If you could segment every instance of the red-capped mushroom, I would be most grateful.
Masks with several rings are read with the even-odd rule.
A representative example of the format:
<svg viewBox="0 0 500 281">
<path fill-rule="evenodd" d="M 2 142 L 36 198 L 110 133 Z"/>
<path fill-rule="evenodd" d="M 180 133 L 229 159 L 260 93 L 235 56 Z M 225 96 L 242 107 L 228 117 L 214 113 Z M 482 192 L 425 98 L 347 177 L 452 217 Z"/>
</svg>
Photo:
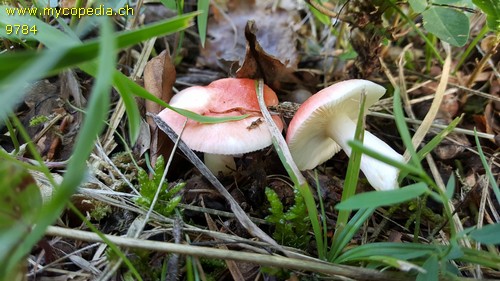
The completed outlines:
<svg viewBox="0 0 500 281">
<path fill-rule="evenodd" d="M 312 169 L 330 158 L 342 148 L 347 155 L 351 156 L 351 148 L 346 142 L 354 139 L 356 123 L 359 113 L 360 96 L 363 91 L 366 95 L 366 109 L 386 93 L 384 87 L 366 80 L 355 79 L 344 81 L 331 85 L 312 96 L 301 105 L 291 121 L 287 133 L 286 139 L 293 158 L 300 170 Z M 399 173 L 398 169 L 366 155 L 362 155 L 361 162 L 361 169 L 372 186 L 378 190 L 389 190 L 398 188 L 397 178 Z M 398 153 L 384 142 L 366 130 L 364 136 L 364 145 L 386 156 L 398 161 L 403 161 L 403 156 Z"/>
<path fill-rule="evenodd" d="M 204 116 L 221 117 L 235 116 L 249 114 L 247 118 L 237 121 L 208 124 L 200 123 L 190 119 L 187 122 L 181 138 L 192 150 L 204 152 L 206 165 L 216 174 L 220 171 L 226 172 L 236 168 L 232 156 L 258 150 L 271 145 L 272 141 L 271 135 L 262 117 L 255 90 L 254 80 L 238 78 L 225 78 L 213 82 L 206 86 L 196 86 L 185 89 L 177 94 L 171 99 L 170 106 L 189 110 Z M 187 118 L 169 109 L 165 109 L 157 115 L 172 128 L 179 135 Z M 278 104 L 278 99 L 275 93 L 269 87 L 265 86 L 264 91 L 264 98 L 267 106 L 274 106 Z M 279 128 L 283 129 L 283 124 L 279 116 L 274 116 L 273 120 Z"/>
</svg>

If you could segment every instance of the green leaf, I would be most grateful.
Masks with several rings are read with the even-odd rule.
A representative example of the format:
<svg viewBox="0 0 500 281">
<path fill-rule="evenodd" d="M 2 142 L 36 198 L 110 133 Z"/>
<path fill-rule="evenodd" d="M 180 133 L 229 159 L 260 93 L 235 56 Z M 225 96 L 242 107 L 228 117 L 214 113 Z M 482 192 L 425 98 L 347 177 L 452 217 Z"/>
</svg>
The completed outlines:
<svg viewBox="0 0 500 281">
<path fill-rule="evenodd" d="M 464 253 L 461 248 L 456 239 L 451 239 L 450 242 L 449 250 L 447 254 L 443 259 L 452 260 L 458 259 L 464 256 Z"/>
<path fill-rule="evenodd" d="M 484 244 L 499 245 L 500 243 L 500 223 L 495 223 L 497 224 L 493 224 L 487 225 L 479 229 L 474 230 L 470 233 L 470 237 L 479 242 Z"/>
<path fill-rule="evenodd" d="M 341 202 L 342 202 L 352 197 L 356 192 L 357 185 L 359 177 L 360 168 L 362 153 L 357 150 L 352 150 L 351 154 L 349 158 L 348 166 L 346 174 L 344 186 L 342 193 Z M 366 99 L 366 94 L 363 94 L 360 99 L 361 100 L 356 127 L 354 138 L 355 141 L 363 142 L 364 136 L 364 118 Z M 341 210 L 338 215 L 337 223 L 335 227 L 335 233 L 340 233 L 345 225 L 347 223 L 351 213 L 350 210 Z M 335 240 L 331 243 L 335 243 Z"/>
<path fill-rule="evenodd" d="M 67 68 L 95 59 L 98 53 L 99 45 L 98 39 L 89 40 L 83 43 L 77 42 L 59 30 L 53 28 L 46 31 L 53 36 L 35 37 L 50 49 L 58 48 L 64 55 L 52 68 L 51 72 L 55 72 Z M 120 49 L 132 46 L 155 36 L 159 36 L 173 33 L 186 28 L 190 26 L 192 18 L 198 13 L 190 13 L 145 26 L 139 29 L 121 32 L 116 35 L 117 49 Z M 24 62 L 26 63 L 51 50 L 43 51 L 29 51 L 10 53 L 7 55 L 0 56 L 0 76 L 9 74 L 14 71 L 23 67 L 18 62 Z M 66 46 L 61 46 L 60 41 L 71 41 L 75 44 L 69 44 Z M 42 72 L 39 77 L 45 76 L 47 72 Z M 59 38 L 56 40 L 52 38 Z"/>
<path fill-rule="evenodd" d="M 144 169 L 139 169 L 138 174 L 138 178 L 140 189 L 140 196 L 135 198 L 135 201 L 139 204 L 149 209 L 158 191 L 158 197 L 155 205 L 153 209 L 162 215 L 167 217 L 170 216 L 182 199 L 183 196 L 177 195 L 180 190 L 185 187 L 186 183 L 179 183 L 169 189 L 168 181 L 163 181 L 163 175 L 165 171 L 165 159 L 160 155 L 157 159 L 152 178 L 151 179 Z"/>
<path fill-rule="evenodd" d="M 465 0 L 431 0 L 432 4 L 445 5 L 451 5 L 453 4 L 458 5 L 463 4 L 461 3 Z"/>
<path fill-rule="evenodd" d="M 500 30 L 500 1 L 496 0 L 472 0 L 472 2 L 484 12 L 487 16 L 487 26 L 493 31 L 499 34 Z"/>
<path fill-rule="evenodd" d="M 427 5 L 428 5 L 426 0 L 408 0 L 408 2 L 413 10 L 413 11 L 417 13 L 421 13 L 426 9 Z"/>
<path fill-rule="evenodd" d="M 86 116 L 74 148 L 74 152 L 68 164 L 67 169 L 62 182 L 59 187 L 55 189 L 51 200 L 44 205 L 40 211 L 37 222 L 18 250 L 13 255 L 13 260 L 20 260 L 43 235 L 47 226 L 53 223 L 61 213 L 69 197 L 74 193 L 85 176 L 86 162 L 94 146 L 94 141 L 98 134 L 104 126 L 109 107 L 109 97 L 111 90 L 111 78 L 115 65 L 115 43 L 111 25 L 107 20 L 103 20 L 101 31 L 101 41 L 99 53 L 99 67 L 97 78 L 91 93 Z"/>
<path fill-rule="evenodd" d="M 15 41 L 25 40 L 32 41 L 42 42 L 47 46 L 51 46 L 66 47 L 75 45 L 75 40 L 68 35 L 60 31 L 56 28 L 35 17 L 26 15 L 25 16 L 13 15 L 9 15 L 7 11 L 15 8 L 11 6 L 0 5 L 0 38 L 4 38 Z M 31 32 L 25 35 L 19 34 L 17 35 L 13 33 L 9 35 L 6 32 L 6 26 L 16 24 L 32 26 L 36 26 L 37 32 L 33 34 Z"/>
<path fill-rule="evenodd" d="M 338 257 L 349 243 L 365 222 L 373 213 L 376 210 L 373 208 L 367 208 L 365 209 L 359 209 L 356 213 L 342 230 L 340 233 L 336 233 L 335 236 L 334 241 L 328 254 L 328 261 L 338 263 Z"/>
<path fill-rule="evenodd" d="M 350 249 L 343 253 L 336 261 L 339 263 L 350 263 L 354 261 L 360 261 L 374 255 L 387 256 L 405 260 L 409 260 L 418 258 L 421 259 L 430 255 L 434 254 L 441 256 L 443 252 L 449 251 L 450 246 L 431 244 L 409 243 L 380 242 L 361 245 Z M 500 257 L 495 253 L 461 247 L 460 249 L 463 251 L 463 255 L 455 260 L 468 263 L 477 264 L 498 269 L 500 269 Z"/>
<path fill-rule="evenodd" d="M 404 145 L 409 153 L 411 157 L 408 163 L 412 166 L 418 171 L 423 171 L 421 164 L 414 147 L 412 141 L 404 116 L 401 99 L 400 91 L 400 87 L 395 87 L 394 91 L 393 100 L 394 113 L 395 117 L 395 122 L 398 129 L 399 134 L 401 137 Z"/>
<path fill-rule="evenodd" d="M 215 123 L 231 121 L 236 121 L 241 120 L 249 116 L 249 114 L 242 115 L 238 116 L 218 117 L 213 117 L 200 115 L 191 111 L 185 109 L 173 107 L 167 104 L 167 106 L 166 107 L 190 119 L 192 119 L 198 122 L 203 123 Z"/>
<path fill-rule="evenodd" d="M 497 183 L 497 179 L 494 176 L 491 169 L 490 165 L 489 165 L 485 155 L 484 154 L 478 137 L 477 134 L 476 128 L 474 128 L 474 133 L 475 140 L 477 147 L 478 153 L 480 157 L 481 161 L 482 164 L 485 169 L 487 177 L 496 197 L 497 201 L 500 201 L 500 191 L 499 187 Z"/>
<path fill-rule="evenodd" d="M 364 260 L 366 258 L 374 255 L 389 256 L 400 259 L 407 260 L 424 257 L 436 251 L 435 245 L 429 245 L 413 243 L 378 242 L 367 244 L 352 248 L 343 253 L 337 260 L 337 262 L 342 263 Z"/>
<path fill-rule="evenodd" d="M 318 251 L 318 255 L 320 259 L 324 259 L 326 256 L 326 246 L 323 239 L 322 230 L 320 226 L 320 222 L 315 200 L 310 188 L 307 182 L 299 186 L 296 181 L 295 188 L 297 188 L 304 199 L 304 202 L 308 211 L 309 219 L 315 236 L 315 240 Z M 273 142 L 277 151 L 279 151 L 279 144 Z M 292 178 L 293 173 L 289 169 L 287 170 Z M 280 155 L 280 159 L 284 159 L 284 156 Z"/>
<path fill-rule="evenodd" d="M 433 34 L 443 41 L 455 46 L 461 46 L 465 45 L 469 37 L 469 20 L 466 15 L 458 10 L 452 8 L 436 6 L 432 6 L 423 12 L 422 11 L 424 28 L 429 32 Z"/>
<path fill-rule="evenodd" d="M 278 195 L 277 194 L 273 189 L 266 187 L 265 190 L 265 194 L 267 199 L 270 204 L 270 206 L 269 210 L 271 214 L 266 217 L 267 222 L 275 223 L 279 222 L 283 217 L 284 216 L 283 211 L 283 205 L 279 199 Z"/>
<path fill-rule="evenodd" d="M 135 95 L 131 88 L 127 86 L 127 82 L 134 83 L 126 77 L 123 79 L 116 79 L 116 75 L 114 75 L 113 84 L 120 95 L 122 99 L 123 103 L 125 107 L 128 120 L 128 124 L 129 136 L 131 144 L 135 144 L 139 136 L 140 130 L 141 116 L 135 99 Z M 115 71 L 115 73 L 119 71 Z"/>
<path fill-rule="evenodd" d="M 434 281 L 438 281 L 439 279 L 439 264 L 438 259 L 436 255 L 430 255 L 430 256 L 424 263 L 422 267 L 427 271 L 425 273 L 421 272 L 418 275 L 416 281 L 427 281 L 425 280 Z"/>
<path fill-rule="evenodd" d="M 265 194 L 271 206 L 269 210 L 271 214 L 266 217 L 266 221 L 270 222 L 274 227 L 273 238 L 279 241 L 284 245 L 302 248 L 306 248 L 310 239 L 309 231 L 311 226 L 303 196 L 299 192 L 298 190 L 294 190 L 295 195 L 294 198 L 294 204 L 284 214 L 283 205 L 275 191 L 270 188 L 265 188 Z"/>
<path fill-rule="evenodd" d="M 176 10 L 176 0 L 160 0 L 161 3 L 167 8 L 171 10 Z"/>
<path fill-rule="evenodd" d="M 42 199 L 40 191 L 33 178 L 26 169 L 13 162 L 6 159 L 0 159 L 0 203 L 0 242 L 0 276 L 4 277 L 9 276 L 18 261 L 13 255 L 14 252 L 20 251 L 20 247 L 24 242 L 34 224 L 39 213 L 42 203 Z"/>
<path fill-rule="evenodd" d="M 353 151 L 360 151 L 364 154 L 395 167 L 401 170 L 401 172 L 408 173 L 412 173 L 419 176 L 423 176 L 425 172 L 419 168 L 412 165 L 412 163 L 403 163 L 388 157 L 370 148 L 363 146 L 363 143 L 356 140 L 351 140 L 353 141 L 348 141 L 348 145 L 351 146 Z"/>
<path fill-rule="evenodd" d="M 316 19 L 318 19 L 323 25 L 327 26 L 331 25 L 331 21 L 330 17 L 322 13 L 312 6 L 313 5 L 308 4 L 309 9 Z M 317 2 L 319 2 L 316 0 L 312 0 Z M 317 3 L 320 4 L 321 6 L 321 3 Z"/>
<path fill-rule="evenodd" d="M 22 66 L 23 67 L 11 72 L 10 71 L 0 76 L 0 120 L 4 120 L 13 109 L 18 104 L 22 101 L 23 95 L 19 93 L 24 93 L 28 83 L 39 78 L 41 73 L 45 73 L 56 63 L 57 63 L 64 54 L 64 50 L 58 49 L 60 50 L 53 50 L 45 52 L 28 63 L 23 63 L 23 60 L 8 62 L 13 64 Z M 8 57 L 8 55 L 2 55 L 0 58 L 0 69 L 2 66 L 2 57 Z"/>
<path fill-rule="evenodd" d="M 198 0 L 197 4 L 198 10 L 200 13 L 197 20 L 198 32 L 202 46 L 204 49 L 206 38 L 209 9 L 210 0 Z"/>
<path fill-rule="evenodd" d="M 376 208 L 381 206 L 385 206 L 392 205 L 404 202 L 420 196 L 428 191 L 427 184 L 420 182 L 415 184 L 400 188 L 401 189 L 386 191 L 374 191 L 358 194 L 336 205 L 335 208 L 339 210 L 352 210 L 366 208 Z"/>
<path fill-rule="evenodd" d="M 412 270 L 416 270 L 420 272 L 424 272 L 425 270 L 419 266 L 417 266 L 417 265 L 404 260 L 388 256 L 373 255 L 362 260 L 379 264 L 387 265 L 393 267 L 402 271 L 406 271 L 407 272 Z"/>
<path fill-rule="evenodd" d="M 456 182 L 454 174 L 452 173 L 446 185 L 446 189 L 445 194 L 447 199 L 449 200 L 453 197 L 455 189 L 455 182 Z"/>
</svg>

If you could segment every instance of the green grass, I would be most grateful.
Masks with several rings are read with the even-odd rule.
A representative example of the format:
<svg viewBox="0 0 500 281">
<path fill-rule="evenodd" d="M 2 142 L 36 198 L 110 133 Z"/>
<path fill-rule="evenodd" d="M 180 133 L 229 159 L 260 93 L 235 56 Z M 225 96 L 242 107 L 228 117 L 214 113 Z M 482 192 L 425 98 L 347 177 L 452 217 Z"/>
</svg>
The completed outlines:
<svg viewBox="0 0 500 281">
<path fill-rule="evenodd" d="M 42 170 L 55 188 L 52 199 L 41 207 L 32 230 L 24 237 L 5 234 L 6 240 L 2 240 L 7 250 L 0 255 L 0 276 L 13 270 L 18 263 L 44 234 L 46 227 L 50 225 L 58 218 L 69 199 L 83 180 L 87 169 L 87 160 L 94 147 L 94 142 L 104 127 L 110 105 L 111 87 L 115 87 L 121 95 L 125 105 L 129 122 L 129 137 L 133 144 L 139 135 L 140 116 L 134 96 L 144 97 L 201 122 L 216 122 L 227 121 L 231 119 L 211 118 L 203 117 L 188 111 L 173 108 L 144 89 L 116 70 L 116 54 L 118 50 L 132 46 L 150 38 L 180 31 L 190 26 L 193 18 L 198 13 L 191 13 L 125 32 L 114 32 L 108 19 L 103 16 L 99 22 L 101 32 L 97 38 L 82 42 L 74 32 L 67 26 L 63 28 L 66 32 L 60 30 L 36 18 L 27 16 L 5 16 L 5 6 L 0 6 L 0 36 L 13 42 L 38 42 L 48 47 L 42 51 L 28 48 L 22 51 L 3 54 L 0 59 L 0 120 L 8 125 L 14 144 L 18 143 L 14 129 L 20 133 L 29 150 L 41 166 L 37 168 L 24 165 L 29 169 Z M 27 83 L 56 74 L 68 68 L 79 68 L 95 78 L 84 119 L 61 185 L 55 182 L 20 122 L 11 114 L 14 107 L 22 100 Z M 20 37 L 6 34 L 5 26 L 9 24 L 23 24 L 36 25 L 38 30 L 37 34 Z M 15 161 L 14 156 L 1 152 L 0 157 L 4 160 Z M 15 123 L 13 127 L 8 119 L 9 115 Z M 237 116 L 231 120 L 237 120 L 247 116 Z M 19 151 L 18 144 L 15 152 Z"/>
<path fill-rule="evenodd" d="M 0 149 L 1 171 L 0 179 L 1 187 L 16 185 L 31 171 L 42 172 L 55 188 L 51 200 L 42 205 L 38 191 L 30 184 L 29 210 L 21 212 L 20 217 L 3 215 L 11 210 L 2 205 L 3 219 L 0 226 L 0 279 L 15 275 L 17 267 L 43 236 L 47 228 L 58 219 L 74 193 L 85 179 L 88 161 L 96 142 L 105 127 L 111 107 L 110 100 L 113 88 L 117 91 L 126 108 L 128 139 L 131 145 L 139 138 L 141 117 L 135 98 L 139 97 L 150 100 L 199 122 L 208 123 L 243 119 L 246 115 L 229 118 L 212 118 L 201 116 L 189 111 L 171 107 L 116 69 L 118 53 L 152 38 L 184 31 L 193 24 L 193 19 L 197 16 L 198 32 L 201 46 L 206 41 L 210 0 L 198 0 L 198 12 L 183 13 L 184 1 L 175 2 L 164 0 L 165 4 L 172 5 L 179 11 L 179 16 L 125 31 L 114 31 L 110 19 L 91 20 L 99 29 L 95 38 L 81 41 L 77 30 L 84 24 L 73 17 L 69 25 L 62 20 L 49 23 L 35 17 L 6 16 L 5 5 L 0 5 L 0 38 L 23 48 L 14 52 L 6 51 L 0 55 L 0 124 L 5 124 L 14 148 L 11 152 Z M 318 259 L 331 263 L 381 269 L 390 267 L 403 271 L 411 271 L 410 275 L 418 280 L 435 280 L 438 275 L 452 279 L 457 277 L 457 263 L 464 267 L 480 266 L 500 270 L 500 259 L 492 246 L 500 245 L 500 224 L 496 223 L 479 228 L 474 226 L 463 231 L 457 231 L 448 202 L 455 196 L 455 188 L 460 182 L 451 174 L 445 190 L 441 190 L 421 162 L 463 121 L 464 115 L 457 118 L 420 148 L 415 147 L 401 106 L 400 89 L 395 88 L 393 98 L 394 116 L 399 135 L 410 156 L 408 163 L 397 162 L 363 146 L 364 119 L 359 115 L 355 140 L 350 142 L 352 153 L 347 166 L 341 201 L 331 210 L 326 210 L 325 202 L 315 200 L 314 192 L 295 165 L 280 132 L 273 132 L 273 146 L 295 189 L 296 205 L 285 211 L 276 194 L 267 194 L 273 208 L 268 221 L 278 224 L 285 220 L 273 237 L 282 244 L 288 244 L 307 251 L 311 240 Z M 21 122 L 13 112 L 26 94 L 26 86 L 33 81 L 56 75 L 68 69 L 78 69 L 92 77 L 93 81 L 82 123 L 61 183 L 57 183 Z M 421 213 L 417 211 L 413 243 L 361 241 L 356 238 L 363 227 L 369 225 L 377 212 L 388 207 L 395 211 L 409 201 L 421 206 L 432 200 L 441 207 L 445 223 L 443 229 L 449 237 L 447 246 L 431 236 L 427 243 L 419 242 Z M 355 194 L 359 184 L 360 162 L 363 153 L 400 169 L 399 183 L 402 188 L 392 191 L 374 191 Z M 440 64 L 444 61 L 437 46 L 438 37 L 426 34 L 398 4 L 390 2 L 393 11 L 404 19 L 403 24 L 408 25 L 425 44 L 428 51 L 425 59 L 429 68 L 436 59 Z M 466 62 L 472 51 L 489 32 L 499 33 L 493 28 L 498 16 L 498 4 L 486 0 L 481 7 L 489 15 L 487 24 L 459 57 L 455 72 Z M 116 255 L 126 264 L 130 278 L 141 280 L 142 276 L 128 259 L 126 254 L 109 240 L 77 210 L 70 206 L 93 232 L 98 233 Z M 488 181 L 496 199 L 500 201 L 500 191 L 491 166 L 476 134 L 475 144 Z M 20 24 L 37 25 L 37 35 L 15 36 L 6 34 L 5 25 Z M 145 208 L 152 201 L 160 178 L 154 177 L 150 183 L 143 172 L 140 184 L 152 184 L 142 190 Z M 200 280 L 197 257 L 188 256 L 186 260 L 186 279 Z M 168 216 L 180 199 L 173 194 L 160 194 L 165 201 L 173 201 L 172 205 L 160 206 Z M 479 249 L 471 249 L 459 244 L 464 239 L 487 246 Z M 315 17 L 326 26 L 330 23 L 330 19 L 314 10 Z M 326 217 L 334 211 L 337 218 L 335 227 L 328 225 Z M 20 161 L 25 150 L 38 164 Z M 320 194 L 319 172 L 315 170 L 316 192 Z M 14 169 L 20 176 L 14 176 L 11 182 L 8 176 L 10 169 Z M 256 88 L 261 100 L 263 91 L 261 82 Z M 329 238 L 330 230 L 335 234 Z"/>
</svg>

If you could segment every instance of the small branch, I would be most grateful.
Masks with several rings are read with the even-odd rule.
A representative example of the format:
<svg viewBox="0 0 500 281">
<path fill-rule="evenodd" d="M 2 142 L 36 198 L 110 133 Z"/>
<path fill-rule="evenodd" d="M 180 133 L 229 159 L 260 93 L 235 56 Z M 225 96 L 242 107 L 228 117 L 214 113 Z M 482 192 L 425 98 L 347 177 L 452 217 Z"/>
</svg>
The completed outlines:
<svg viewBox="0 0 500 281">
<path fill-rule="evenodd" d="M 259 254 L 233 250 L 226 250 L 165 242 L 135 239 L 126 237 L 121 237 L 110 235 L 103 235 L 110 241 L 116 245 L 122 247 L 188 255 L 198 257 L 204 257 L 247 262 L 265 266 L 271 266 L 296 270 L 300 270 L 347 277 L 357 280 L 368 280 L 379 281 L 387 280 L 389 281 L 412 280 L 415 278 L 400 272 L 380 272 L 375 270 L 350 266 L 332 264 L 321 261 L 314 261 L 301 259 L 289 258 L 281 256 Z M 92 232 L 70 229 L 54 226 L 49 226 L 45 235 L 63 237 L 82 241 L 93 242 L 104 242 L 97 234 Z"/>
<path fill-rule="evenodd" d="M 225 199 L 229 202 L 231 210 L 232 210 L 238 220 L 242 225 L 250 234 L 255 236 L 268 243 L 277 249 L 282 252 L 287 252 L 278 243 L 253 223 L 245 212 L 234 199 L 231 195 L 212 173 L 191 149 L 181 140 L 178 145 L 179 148 L 200 172 L 206 178 L 210 181 L 210 182 Z M 176 142 L 178 138 L 177 134 L 160 118 L 157 116 L 152 114 L 148 114 L 155 122 L 160 129 L 167 134 L 172 141 Z"/>
</svg>

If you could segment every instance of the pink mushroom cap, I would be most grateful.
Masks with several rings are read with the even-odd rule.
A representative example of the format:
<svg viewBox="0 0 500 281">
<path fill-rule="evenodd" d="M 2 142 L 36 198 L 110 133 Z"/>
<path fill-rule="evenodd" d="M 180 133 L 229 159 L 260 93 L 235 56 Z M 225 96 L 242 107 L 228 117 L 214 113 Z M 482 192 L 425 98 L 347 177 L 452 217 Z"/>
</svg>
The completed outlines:
<svg viewBox="0 0 500 281">
<path fill-rule="evenodd" d="M 195 86 L 184 89 L 175 95 L 170 102 L 171 106 L 192 111 L 203 116 L 222 117 L 235 116 L 249 114 L 247 118 L 241 120 L 210 124 L 197 122 L 189 118 L 181 138 L 192 150 L 213 154 L 233 155 L 255 151 L 269 146 L 272 142 L 271 135 L 262 117 L 257 99 L 255 83 L 253 79 L 231 78 L 227 78 L 214 81 L 206 86 Z M 179 135 L 186 121 L 185 117 L 169 109 L 165 109 L 157 115 L 163 120 Z M 264 91 L 264 99 L 267 106 L 273 106 L 278 104 L 278 96 L 266 85 Z M 278 128 L 283 129 L 283 124 L 279 116 L 272 116 Z"/>
<path fill-rule="evenodd" d="M 340 145 L 330 138 L 326 136 L 325 130 L 320 128 L 326 127 L 329 120 L 341 111 L 354 121 L 358 119 L 361 90 L 366 90 L 366 103 L 365 110 L 379 100 L 383 96 L 385 92 L 384 88 L 370 81 L 358 79 L 352 79 L 339 82 L 321 90 L 305 101 L 298 109 L 290 123 L 287 131 L 286 140 L 292 151 L 296 162 L 300 169 L 311 169 L 331 158 L 331 157 L 342 149 Z"/>
</svg>

